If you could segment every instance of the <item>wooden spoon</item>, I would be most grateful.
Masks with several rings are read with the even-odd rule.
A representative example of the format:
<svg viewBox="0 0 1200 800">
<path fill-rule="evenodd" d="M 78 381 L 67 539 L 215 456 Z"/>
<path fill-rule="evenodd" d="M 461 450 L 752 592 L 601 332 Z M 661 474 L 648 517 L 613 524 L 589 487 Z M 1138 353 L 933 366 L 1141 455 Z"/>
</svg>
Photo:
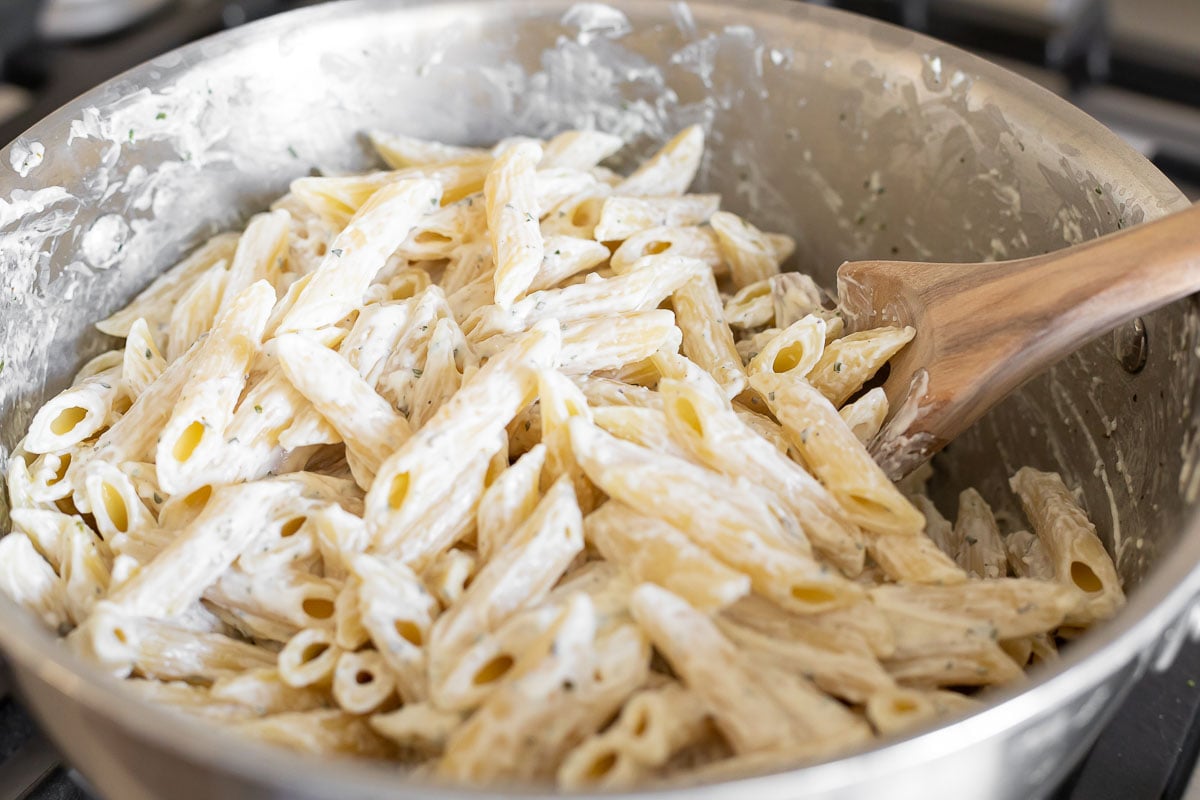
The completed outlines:
<svg viewBox="0 0 1200 800">
<path fill-rule="evenodd" d="M 886 325 L 913 325 L 916 337 L 893 361 L 884 385 L 892 411 L 887 424 L 872 444 L 872 454 L 893 480 L 902 477 L 954 439 L 1011 391 L 1090 340 L 1128 320 L 1200 290 L 1200 208 L 1200 203 L 1169 216 L 1045 255 L 1001 262 L 960 264 L 865 261 L 843 263 L 838 272 L 838 296 L 850 330 L 863 330 Z"/>
</svg>

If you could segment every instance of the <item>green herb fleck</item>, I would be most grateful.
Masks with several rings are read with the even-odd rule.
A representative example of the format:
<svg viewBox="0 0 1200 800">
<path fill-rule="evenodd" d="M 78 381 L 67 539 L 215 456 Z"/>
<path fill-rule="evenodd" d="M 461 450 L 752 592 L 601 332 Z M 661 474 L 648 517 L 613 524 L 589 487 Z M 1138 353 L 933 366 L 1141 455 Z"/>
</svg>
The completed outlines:
<svg viewBox="0 0 1200 800">
<path fill-rule="evenodd" d="M 6 363 L 4 360 L 0 360 L 0 373 L 2 373 Z"/>
<path fill-rule="evenodd" d="M 525 211 L 524 215 L 526 222 L 530 222 L 534 221 L 534 218 L 531 213 Z"/>
<path fill-rule="evenodd" d="M 256 404 L 254 407 L 255 412 L 260 414 L 263 413 L 263 409 L 261 405 Z"/>
<path fill-rule="evenodd" d="M 423 370 L 419 368 L 413 368 L 412 371 L 414 377 L 419 378 L 423 375 Z"/>
<path fill-rule="evenodd" d="M 289 145 L 287 148 L 287 152 L 294 158 L 299 158 L 298 154 L 293 146 Z"/>
<path fill-rule="evenodd" d="M 152 352 L 148 347 L 145 351 L 145 358 L 147 359 L 151 359 L 152 357 Z"/>
<path fill-rule="evenodd" d="M 970 546 L 974 546 L 978 543 L 978 539 L 974 537 L 970 536 L 966 536 L 965 539 L 966 543 Z"/>
<path fill-rule="evenodd" d="M 156 120 L 166 120 L 167 116 L 166 112 L 159 111 L 156 115 Z"/>
<path fill-rule="evenodd" d="M 774 391 L 770 391 L 769 393 L 768 391 L 768 400 L 774 403 L 775 399 L 775 393 Z"/>
<path fill-rule="evenodd" d="M 342 249 L 335 248 L 330 251 L 333 255 L 340 258 L 344 254 Z"/>
<path fill-rule="evenodd" d="M 833 369 L 835 373 L 841 373 L 843 366 L 842 362 L 838 361 L 834 363 Z"/>
<path fill-rule="evenodd" d="M 1103 195 L 1103 191 L 1101 187 L 1095 187 L 1094 192 L 1098 195 Z"/>
<path fill-rule="evenodd" d="M 556 249 L 554 252 L 554 253 L 556 256 L 561 255 L 561 251 L 560 249 Z"/>
<path fill-rule="evenodd" d="M 128 132 L 128 139 L 130 143 L 134 142 L 135 138 L 135 131 L 132 127 Z"/>
<path fill-rule="evenodd" d="M 1197 682 L 1193 679 L 1188 679 L 1186 682 L 1189 688 L 1195 688 Z"/>
<path fill-rule="evenodd" d="M 163 502 L 163 498 L 155 491 L 152 496 L 153 496 L 153 500 L 156 504 L 160 504 Z"/>
</svg>

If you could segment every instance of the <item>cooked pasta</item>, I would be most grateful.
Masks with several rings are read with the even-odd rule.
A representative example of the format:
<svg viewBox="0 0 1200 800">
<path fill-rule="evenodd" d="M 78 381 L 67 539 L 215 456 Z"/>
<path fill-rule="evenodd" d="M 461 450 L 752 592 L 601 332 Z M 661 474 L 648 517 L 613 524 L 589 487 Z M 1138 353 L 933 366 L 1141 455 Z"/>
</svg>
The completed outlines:
<svg viewBox="0 0 1200 800">
<path fill-rule="evenodd" d="M 969 689 L 1020 680 L 1026 665 L 1056 658 L 1058 637 L 1112 615 L 1124 599 L 1117 571 L 1083 510 L 1058 475 L 1023 468 L 1011 482 L 1033 530 L 1004 534 L 981 494 L 963 491 L 953 525 L 914 481 L 892 485 L 867 453 L 890 409 L 871 379 L 914 336 L 911 327 L 850 333 L 810 277 L 781 270 L 796 242 L 720 209 L 718 195 L 687 193 L 703 157 L 703 129 L 691 126 L 624 179 L 599 164 L 623 146 L 616 135 L 569 130 L 547 141 L 513 137 L 490 148 L 456 146 L 375 130 L 368 137 L 390 170 L 294 180 L 289 193 L 238 234 L 219 234 L 97 327 L 126 343 L 88 363 L 74 384 L 44 404 L 4 467 L 14 530 L 0 540 L 0 589 L 139 697 L 249 737 L 310 753 L 396 760 L 421 776 L 487 788 L 530 781 L 572 790 L 617 790 L 674 779 L 685 763 L 706 779 L 826 757 L 979 705 Z"/>
</svg>

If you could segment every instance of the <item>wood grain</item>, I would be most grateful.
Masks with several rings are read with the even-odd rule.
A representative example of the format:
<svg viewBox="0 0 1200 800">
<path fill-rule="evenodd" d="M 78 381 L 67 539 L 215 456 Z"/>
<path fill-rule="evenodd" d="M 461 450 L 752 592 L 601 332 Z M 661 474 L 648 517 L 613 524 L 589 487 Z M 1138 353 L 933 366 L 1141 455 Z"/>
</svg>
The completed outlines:
<svg viewBox="0 0 1200 800">
<path fill-rule="evenodd" d="M 873 445 L 873 452 L 893 478 L 905 474 L 956 437 L 1011 391 L 1082 345 L 1120 324 L 1200 290 L 1200 204 L 1166 217 L 1049 254 L 1002 262 L 956 264 L 873 261 L 846 262 L 837 272 L 840 303 L 851 331 L 886 325 L 914 325 L 918 334 L 894 360 L 884 386 L 892 409 L 891 419 Z M 906 414 L 902 407 L 911 390 L 920 406 L 918 415 Z"/>
</svg>

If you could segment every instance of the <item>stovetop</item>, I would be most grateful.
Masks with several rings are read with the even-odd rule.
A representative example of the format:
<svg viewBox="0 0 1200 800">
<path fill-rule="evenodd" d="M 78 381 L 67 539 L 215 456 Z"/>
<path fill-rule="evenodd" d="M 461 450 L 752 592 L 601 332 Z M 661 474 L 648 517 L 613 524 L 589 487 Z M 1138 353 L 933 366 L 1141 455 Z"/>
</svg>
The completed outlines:
<svg viewBox="0 0 1200 800">
<path fill-rule="evenodd" d="M 1200 0 L 826 0 L 822 2 L 912 27 L 977 52 L 1023 74 L 1084 109 L 1132 143 L 1194 199 L 1200 198 Z M 8 142 L 42 117 L 104 79 L 184 43 L 269 14 L 313 4 L 315 0 L 0 0 L 0 146 Z M 1051 796 L 1058 800 L 1200 800 L 1200 784 L 1188 788 L 1200 753 L 1200 644 L 1185 644 L 1171 670 L 1145 676 L 1133 689 L 1082 764 Z M 90 800 L 82 778 L 65 763 L 24 712 L 0 676 L 0 800 Z M 105 4 L 117 9 L 111 17 L 88 15 Z"/>
</svg>

